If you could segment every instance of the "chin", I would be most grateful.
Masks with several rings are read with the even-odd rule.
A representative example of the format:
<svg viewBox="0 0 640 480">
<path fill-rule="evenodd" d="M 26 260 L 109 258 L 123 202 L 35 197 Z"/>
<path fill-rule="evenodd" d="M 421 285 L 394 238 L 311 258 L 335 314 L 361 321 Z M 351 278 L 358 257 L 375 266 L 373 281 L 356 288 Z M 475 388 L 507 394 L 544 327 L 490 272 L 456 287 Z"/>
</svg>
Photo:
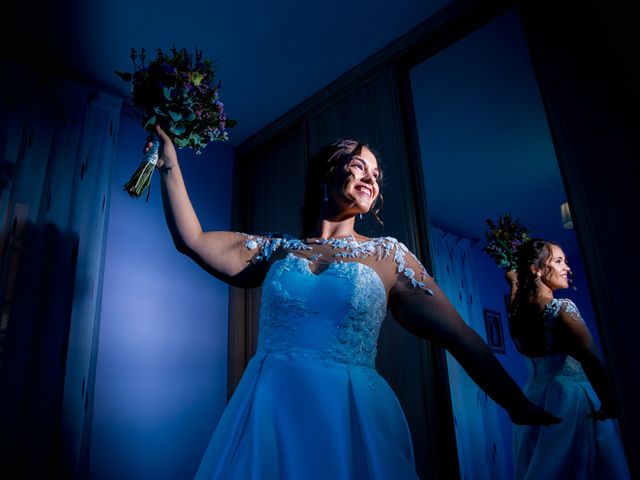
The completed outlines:
<svg viewBox="0 0 640 480">
<path fill-rule="evenodd" d="M 362 203 L 358 203 L 357 205 L 357 209 L 360 211 L 358 213 L 363 215 L 369 213 L 372 205 L 368 203 L 364 204 Z"/>
</svg>

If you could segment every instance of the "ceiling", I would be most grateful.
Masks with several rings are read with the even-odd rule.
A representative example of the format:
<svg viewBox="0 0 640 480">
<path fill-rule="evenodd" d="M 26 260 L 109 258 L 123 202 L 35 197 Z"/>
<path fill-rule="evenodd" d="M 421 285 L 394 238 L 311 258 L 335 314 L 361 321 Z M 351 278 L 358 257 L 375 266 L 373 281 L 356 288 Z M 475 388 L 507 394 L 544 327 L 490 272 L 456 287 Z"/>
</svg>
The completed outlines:
<svg viewBox="0 0 640 480">
<path fill-rule="evenodd" d="M 146 0 L 59 0 L 55 2 L 38 1 L 15 4 L 17 11 L 3 31 L 3 55 L 50 69 L 55 69 L 77 80 L 93 84 L 123 96 L 128 96 L 129 86 L 113 74 L 114 70 L 131 71 L 130 50 L 144 48 L 149 52 L 173 47 L 198 48 L 216 64 L 222 85 L 220 93 L 229 117 L 238 120 L 238 124 L 230 133 L 230 145 L 235 146 L 368 57 L 417 25 L 447 4 L 448 0 L 334 0 L 312 1 L 280 0 L 246 0 L 234 2 Z"/>
<path fill-rule="evenodd" d="M 487 217 L 497 221 L 498 216 L 509 212 L 523 222 L 537 236 L 558 241 L 569 253 L 576 254 L 577 246 L 573 232 L 562 227 L 560 205 L 567 200 L 540 92 L 517 13 L 511 10 L 473 32 L 414 68 L 411 73 L 412 89 L 430 219 L 436 226 L 465 237 L 483 239 Z"/>
</svg>

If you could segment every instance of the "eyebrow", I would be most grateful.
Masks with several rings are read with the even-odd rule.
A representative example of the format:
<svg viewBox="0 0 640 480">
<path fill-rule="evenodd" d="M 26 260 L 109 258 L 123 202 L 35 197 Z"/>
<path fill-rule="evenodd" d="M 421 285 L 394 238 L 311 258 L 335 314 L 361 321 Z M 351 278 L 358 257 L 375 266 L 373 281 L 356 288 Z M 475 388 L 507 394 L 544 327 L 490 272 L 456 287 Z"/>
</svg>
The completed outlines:
<svg viewBox="0 0 640 480">
<path fill-rule="evenodd" d="M 369 163 L 363 158 L 359 156 L 355 156 L 351 159 L 354 160 L 356 159 L 361 161 L 367 165 L 369 165 Z M 376 172 L 380 173 L 380 171 L 379 167 L 376 166 L 372 171 L 376 171 Z"/>
</svg>

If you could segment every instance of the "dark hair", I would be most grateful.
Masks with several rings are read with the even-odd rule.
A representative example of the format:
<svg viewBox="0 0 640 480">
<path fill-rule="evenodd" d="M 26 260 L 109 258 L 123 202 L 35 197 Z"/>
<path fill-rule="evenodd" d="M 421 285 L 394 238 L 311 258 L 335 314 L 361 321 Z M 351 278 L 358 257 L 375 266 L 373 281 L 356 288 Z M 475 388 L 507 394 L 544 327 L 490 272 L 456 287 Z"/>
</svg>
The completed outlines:
<svg viewBox="0 0 640 480">
<path fill-rule="evenodd" d="M 369 150 L 378 158 L 377 154 L 369 145 L 348 139 L 340 139 L 329 144 L 322 146 L 310 160 L 307 166 L 307 172 L 305 178 L 305 189 L 301 211 L 303 232 L 304 237 L 312 236 L 317 226 L 318 219 L 321 211 L 324 193 L 322 186 L 328 184 L 339 168 L 346 168 L 353 158 L 359 155 L 364 147 Z M 381 226 L 383 222 L 378 215 L 382 207 L 383 199 L 381 192 L 372 205 L 371 212 Z M 377 181 L 380 186 L 382 182 L 382 171 L 379 165 L 380 175 Z M 350 174 L 345 183 L 344 188 L 354 175 Z"/>
<path fill-rule="evenodd" d="M 536 276 L 531 269 L 532 265 L 546 272 L 550 267 L 546 264 L 551 255 L 551 245 L 559 246 L 557 243 L 538 238 L 533 238 L 521 245 L 517 251 L 517 288 L 515 296 L 509 310 L 508 322 L 510 333 L 518 350 L 526 354 L 539 349 L 539 346 L 546 344 L 545 331 L 541 316 L 538 321 L 526 314 L 527 306 L 536 291 Z"/>
</svg>

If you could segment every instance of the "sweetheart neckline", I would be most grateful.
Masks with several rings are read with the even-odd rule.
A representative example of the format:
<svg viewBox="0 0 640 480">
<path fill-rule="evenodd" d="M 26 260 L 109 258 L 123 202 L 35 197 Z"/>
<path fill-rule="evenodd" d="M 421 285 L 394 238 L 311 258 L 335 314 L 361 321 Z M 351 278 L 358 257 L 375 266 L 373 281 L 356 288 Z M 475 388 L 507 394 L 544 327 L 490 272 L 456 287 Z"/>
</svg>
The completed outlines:
<svg viewBox="0 0 640 480">
<path fill-rule="evenodd" d="M 292 252 L 288 252 L 286 256 L 273 262 L 271 266 L 272 268 L 277 262 L 285 261 L 291 257 L 301 261 L 305 266 L 308 272 L 315 277 L 318 277 L 329 270 L 335 265 L 355 264 L 364 267 L 373 273 L 384 293 L 386 299 L 387 293 L 386 288 L 382 279 L 375 269 L 363 263 L 356 261 L 338 261 L 328 262 L 328 267 L 318 272 L 311 271 L 310 264 L 313 262 L 309 259 L 298 255 Z"/>
</svg>

